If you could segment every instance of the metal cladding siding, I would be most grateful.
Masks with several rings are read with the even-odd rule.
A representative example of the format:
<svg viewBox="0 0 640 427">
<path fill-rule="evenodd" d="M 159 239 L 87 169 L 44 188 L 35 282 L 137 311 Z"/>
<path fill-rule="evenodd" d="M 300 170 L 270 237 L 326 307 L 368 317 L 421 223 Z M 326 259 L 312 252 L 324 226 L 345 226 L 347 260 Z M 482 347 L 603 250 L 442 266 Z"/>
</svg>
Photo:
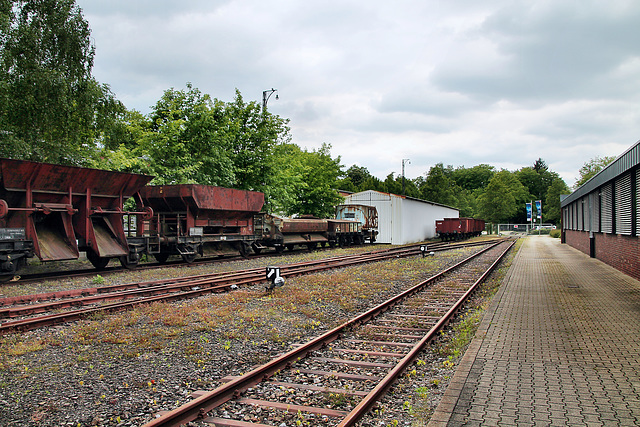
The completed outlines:
<svg viewBox="0 0 640 427">
<path fill-rule="evenodd" d="M 435 237 L 435 220 L 447 217 L 458 217 L 459 211 L 450 207 L 416 199 L 403 197 L 397 195 L 369 190 L 363 192 L 350 195 L 345 198 L 345 204 L 359 204 L 376 207 L 378 212 L 378 229 L 379 233 L 376 241 L 380 243 L 403 244 L 421 241 L 425 239 Z"/>
<path fill-rule="evenodd" d="M 412 199 L 403 199 L 402 226 L 403 234 L 402 236 L 403 240 L 401 244 L 421 241 L 436 237 L 435 224 L 436 220 L 448 217 L 457 217 L 459 214 L 458 210 L 440 205 L 433 204 Z"/>
<path fill-rule="evenodd" d="M 632 235 L 632 220 L 633 208 L 632 203 L 631 176 L 630 174 L 626 174 L 615 180 L 615 209 L 616 231 L 617 234 Z"/>
</svg>

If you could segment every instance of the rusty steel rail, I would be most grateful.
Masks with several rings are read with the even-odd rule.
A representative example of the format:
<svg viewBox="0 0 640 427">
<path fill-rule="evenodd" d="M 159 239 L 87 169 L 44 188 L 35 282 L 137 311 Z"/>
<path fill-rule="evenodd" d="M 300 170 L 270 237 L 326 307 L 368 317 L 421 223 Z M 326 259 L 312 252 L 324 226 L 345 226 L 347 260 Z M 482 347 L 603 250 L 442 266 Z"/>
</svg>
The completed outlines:
<svg viewBox="0 0 640 427">
<path fill-rule="evenodd" d="M 22 274 L 17 282 L 0 282 L 0 287 L 7 284 L 28 283 L 46 280 L 75 278 L 93 276 L 98 274 L 103 275 L 107 275 L 119 273 L 125 271 L 132 271 L 121 266 L 111 266 L 100 270 L 96 270 L 92 268 L 87 268 L 75 270 L 61 271 L 55 271 L 43 273 Z M 152 262 L 140 264 L 134 269 L 138 271 L 149 270 L 173 266 L 195 267 L 213 263 L 227 262 L 239 260 L 247 258 L 237 255 L 232 255 L 221 259 L 216 257 L 212 258 L 203 258 L 197 259 L 191 263 L 186 263 L 181 260 L 168 261 L 164 263 Z M 422 245 L 428 245 L 430 251 L 438 251 L 456 248 L 488 244 L 494 240 L 487 240 L 475 242 L 426 242 L 402 246 L 402 248 L 418 248 Z M 272 253 L 252 254 L 248 258 L 277 258 L 283 256 L 283 253 L 270 252 Z M 373 252 L 383 252 L 398 249 L 400 248 L 374 250 Z M 317 248 L 318 251 L 333 250 L 332 248 Z"/>
<path fill-rule="evenodd" d="M 75 292 L 67 291 L 61 292 L 84 295 L 80 298 L 33 305 L 0 308 L 0 318 L 15 317 L 45 312 L 67 307 L 74 307 L 108 301 L 128 299 L 130 300 L 96 306 L 80 308 L 59 313 L 8 321 L 0 323 L 0 335 L 12 331 L 23 331 L 77 320 L 95 312 L 115 312 L 154 302 L 167 302 L 196 297 L 210 293 L 227 291 L 231 286 L 249 285 L 264 282 L 264 269 L 257 268 L 238 272 L 218 273 L 183 278 L 122 285 L 114 285 L 110 287 L 111 293 L 102 293 L 101 288 L 91 288 Z M 289 277 L 360 264 L 380 261 L 391 258 L 412 256 L 420 252 L 417 247 L 412 246 L 360 254 L 350 255 L 309 262 L 291 264 L 281 267 L 282 277 Z M 38 301 L 46 296 L 53 298 L 60 297 L 58 293 L 33 296 Z M 85 296 L 89 292 L 94 292 L 94 296 Z M 6 301 L 0 300 L 0 307 Z M 450 249 L 451 244 L 445 248 Z"/>
<path fill-rule="evenodd" d="M 240 275 L 252 273 L 259 274 L 264 269 L 256 268 L 238 271 L 234 273 L 228 272 L 204 274 L 184 277 L 114 285 L 99 287 L 76 289 L 0 298 L 0 318 L 13 316 L 4 316 L 2 307 L 54 300 L 76 298 L 70 305 L 82 305 L 78 298 L 125 291 L 135 289 L 147 289 L 162 285 L 168 285 L 198 280 L 219 278 L 231 274 L 236 274 Z M 346 260 L 368 255 L 377 256 L 381 254 L 414 255 L 420 244 L 405 246 L 398 248 L 385 249 L 361 254 L 346 255 L 319 260 L 287 264 L 281 267 L 284 272 L 290 276 L 293 269 L 325 264 L 329 260 Z M 471 242 L 456 244 L 439 244 L 429 245 L 430 251 L 441 251 L 464 247 L 470 247 L 495 243 L 491 241 Z M 59 301 L 57 308 L 63 308 L 68 305 L 63 301 Z M 101 300 L 97 298 L 95 302 Z"/>
<path fill-rule="evenodd" d="M 311 352 L 325 347 L 342 336 L 346 332 L 369 321 L 404 300 L 410 297 L 449 273 L 454 271 L 504 241 L 500 241 L 489 246 L 388 300 L 329 331 L 245 374 L 234 378 L 230 381 L 209 392 L 204 392 L 194 399 L 173 410 L 162 415 L 144 425 L 144 427 L 177 427 L 188 422 L 204 418 L 209 411 L 230 400 L 238 397 L 245 391 L 304 358 Z M 490 273 L 513 245 L 515 240 L 483 274 L 446 313 L 429 332 L 400 362 L 360 403 L 342 422 L 341 426 L 350 426 L 363 416 L 388 388 L 431 339 L 451 318 L 462 305 L 465 300 Z"/>
</svg>

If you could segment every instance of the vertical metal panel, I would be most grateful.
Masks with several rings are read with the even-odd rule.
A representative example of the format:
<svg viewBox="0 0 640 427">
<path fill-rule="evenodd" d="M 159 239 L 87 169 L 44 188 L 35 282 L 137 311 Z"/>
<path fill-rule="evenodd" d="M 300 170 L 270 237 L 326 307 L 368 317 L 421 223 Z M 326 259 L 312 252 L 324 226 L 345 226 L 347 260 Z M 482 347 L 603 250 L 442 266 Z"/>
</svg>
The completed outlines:
<svg viewBox="0 0 640 427">
<path fill-rule="evenodd" d="M 584 201 L 581 197 L 577 202 L 577 230 L 582 231 L 584 230 L 583 226 L 584 210 Z"/>
<path fill-rule="evenodd" d="M 616 230 L 617 234 L 630 235 L 632 234 L 632 210 L 633 212 L 631 196 L 631 178 L 630 174 L 626 174 L 615 180 L 615 212 Z"/>
<path fill-rule="evenodd" d="M 592 231 L 595 232 L 600 232 L 600 200 L 599 193 L 598 191 L 590 193 L 591 199 Z"/>
<path fill-rule="evenodd" d="M 591 195 L 588 195 L 583 198 L 584 202 L 584 230 L 589 232 L 592 231 L 591 209 L 592 205 L 591 200 L 592 199 Z"/>
<path fill-rule="evenodd" d="M 612 184 L 607 182 L 601 189 L 601 207 L 600 211 L 601 223 L 601 232 L 606 233 L 612 233 L 613 227 L 612 218 Z"/>
<path fill-rule="evenodd" d="M 635 199 L 636 207 L 636 236 L 640 236 L 640 169 L 639 167 L 636 171 L 636 201 Z"/>
<path fill-rule="evenodd" d="M 402 217 L 401 244 L 416 242 L 435 237 L 435 221 L 440 219 L 459 216 L 459 211 L 454 209 L 443 206 L 430 204 L 411 199 L 401 199 L 402 207 Z"/>
<path fill-rule="evenodd" d="M 359 193 L 351 194 L 345 198 L 345 204 L 360 204 L 377 207 L 378 215 L 378 231 L 379 233 L 376 240 L 379 243 L 393 243 L 393 225 L 394 221 L 391 198 L 390 194 L 369 190 Z"/>
</svg>

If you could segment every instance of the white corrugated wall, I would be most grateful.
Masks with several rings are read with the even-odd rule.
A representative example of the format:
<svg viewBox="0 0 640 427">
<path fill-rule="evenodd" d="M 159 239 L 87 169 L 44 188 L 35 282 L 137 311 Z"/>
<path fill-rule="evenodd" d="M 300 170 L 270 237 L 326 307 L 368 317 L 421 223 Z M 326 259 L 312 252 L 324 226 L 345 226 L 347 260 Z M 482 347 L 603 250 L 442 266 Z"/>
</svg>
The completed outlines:
<svg viewBox="0 0 640 427">
<path fill-rule="evenodd" d="M 459 217 L 459 211 L 448 207 L 414 199 L 407 199 L 397 195 L 370 190 L 352 194 L 345 198 L 345 204 L 359 204 L 371 206 L 375 206 L 378 212 L 379 230 L 377 243 L 403 244 L 416 242 L 435 237 L 435 220 L 447 217 Z"/>
</svg>

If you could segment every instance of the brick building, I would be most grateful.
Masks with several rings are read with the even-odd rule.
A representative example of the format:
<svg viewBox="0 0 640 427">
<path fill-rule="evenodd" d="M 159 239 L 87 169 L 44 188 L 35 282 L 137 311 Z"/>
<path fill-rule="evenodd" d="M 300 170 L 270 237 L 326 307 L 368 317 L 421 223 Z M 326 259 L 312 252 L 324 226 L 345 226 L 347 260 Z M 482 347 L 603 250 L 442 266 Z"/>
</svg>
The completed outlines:
<svg viewBox="0 0 640 427">
<path fill-rule="evenodd" d="M 638 142 L 621 155 L 613 162 L 570 195 L 561 201 L 562 215 L 562 242 L 606 263 L 636 279 L 640 278 L 640 142 Z"/>
</svg>

